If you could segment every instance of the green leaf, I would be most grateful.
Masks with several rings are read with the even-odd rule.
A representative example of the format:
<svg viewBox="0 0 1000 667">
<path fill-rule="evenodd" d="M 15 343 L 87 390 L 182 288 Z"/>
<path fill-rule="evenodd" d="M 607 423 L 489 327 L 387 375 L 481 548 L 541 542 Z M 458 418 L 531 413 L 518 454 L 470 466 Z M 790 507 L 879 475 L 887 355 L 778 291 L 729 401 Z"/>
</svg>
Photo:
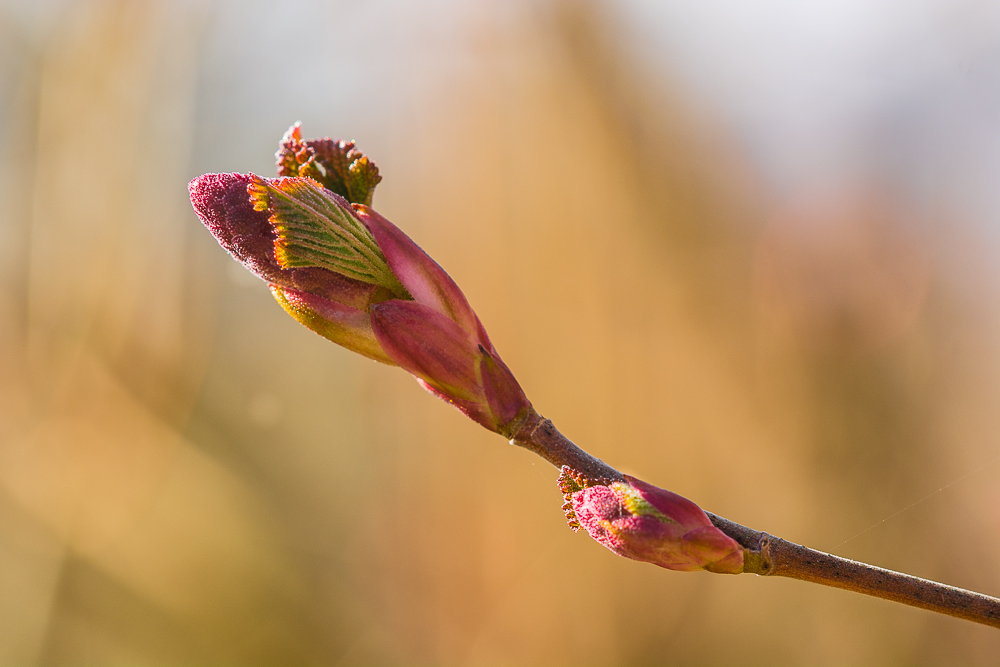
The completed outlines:
<svg viewBox="0 0 1000 667">
<path fill-rule="evenodd" d="M 399 297 L 407 298 L 408 294 L 391 271 L 383 254 L 369 231 L 353 212 L 327 193 L 320 184 L 309 178 L 282 178 L 273 181 L 254 176 L 249 190 L 255 209 L 269 211 L 271 224 L 277 236 L 275 243 L 275 257 L 283 268 L 321 267 L 360 281 L 385 287 Z"/>
</svg>

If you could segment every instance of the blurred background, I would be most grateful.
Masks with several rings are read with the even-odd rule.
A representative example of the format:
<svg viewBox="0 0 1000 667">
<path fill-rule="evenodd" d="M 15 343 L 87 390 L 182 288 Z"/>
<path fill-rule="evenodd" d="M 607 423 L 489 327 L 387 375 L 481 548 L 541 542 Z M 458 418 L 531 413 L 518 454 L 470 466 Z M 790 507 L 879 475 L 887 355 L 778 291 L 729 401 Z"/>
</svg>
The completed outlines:
<svg viewBox="0 0 1000 667">
<path fill-rule="evenodd" d="M 0 665 L 471 665 L 992 665 L 1000 651 L 1000 633 L 969 623 L 792 580 L 673 573 L 619 558 L 565 526 L 554 468 L 487 432 L 425 392 L 405 373 L 364 360 L 321 339 L 286 316 L 262 284 L 226 255 L 197 221 L 187 200 L 186 182 L 205 171 L 273 172 L 273 154 L 286 127 L 301 119 L 304 135 L 355 139 L 385 175 L 373 205 L 417 240 L 461 285 L 536 407 L 585 448 L 623 470 L 690 497 L 706 509 L 794 542 L 1000 596 L 1000 5 L 982 0 L 852 0 L 822 3 L 654 0 L 296 1 L 3 0 L 0 14 Z"/>
</svg>

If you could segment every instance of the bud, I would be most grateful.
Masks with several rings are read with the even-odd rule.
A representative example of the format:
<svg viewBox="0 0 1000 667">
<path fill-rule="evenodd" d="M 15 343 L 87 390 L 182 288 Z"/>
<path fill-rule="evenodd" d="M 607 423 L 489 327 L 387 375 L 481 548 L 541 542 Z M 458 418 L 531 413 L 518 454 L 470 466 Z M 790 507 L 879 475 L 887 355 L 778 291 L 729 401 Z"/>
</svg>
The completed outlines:
<svg viewBox="0 0 1000 667">
<path fill-rule="evenodd" d="M 740 545 L 713 525 L 703 510 L 686 498 L 626 475 L 623 481 L 592 482 L 564 466 L 559 481 L 566 502 L 563 506 L 570 526 L 575 532 L 582 528 L 601 544 L 620 556 L 650 563 L 672 570 L 687 571 L 702 569 L 712 572 L 738 574 L 743 571 L 744 551 Z"/>
<path fill-rule="evenodd" d="M 376 166 L 348 142 L 325 139 L 302 142 L 297 124 L 286 133 L 277 156 L 281 178 L 269 179 L 251 174 L 206 174 L 189 183 L 192 204 L 200 220 L 233 257 L 269 284 L 278 303 L 299 322 L 332 341 L 375 360 L 404 368 L 432 393 L 444 399 L 485 427 L 509 438 L 529 413 L 530 403 L 497 352 L 464 295 L 447 273 L 396 226 L 368 207 L 375 186 L 381 179 Z"/>
</svg>

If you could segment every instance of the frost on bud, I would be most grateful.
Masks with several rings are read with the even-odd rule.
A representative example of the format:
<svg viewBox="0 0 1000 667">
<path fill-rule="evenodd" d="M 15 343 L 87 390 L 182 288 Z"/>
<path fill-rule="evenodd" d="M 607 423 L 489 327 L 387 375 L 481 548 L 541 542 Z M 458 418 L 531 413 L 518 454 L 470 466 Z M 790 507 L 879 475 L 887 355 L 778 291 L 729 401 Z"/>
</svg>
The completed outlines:
<svg viewBox="0 0 1000 667">
<path fill-rule="evenodd" d="M 672 570 L 687 571 L 703 569 L 711 572 L 737 574 L 743 571 L 744 552 L 740 545 L 713 525 L 704 512 L 694 503 L 681 496 L 626 475 L 623 481 L 591 482 L 567 467 L 563 467 L 559 482 L 565 501 L 563 508 L 570 526 L 576 531 L 582 529 L 604 546 L 620 556 L 650 563 Z"/>
<path fill-rule="evenodd" d="M 413 374 L 427 390 L 445 400 L 488 429 L 510 437 L 530 412 L 530 402 L 496 351 L 474 311 L 451 277 L 396 226 L 367 206 L 380 177 L 376 166 L 348 142 L 326 139 L 302 141 L 298 123 L 285 134 L 277 154 L 279 178 L 270 179 L 251 174 L 207 174 L 192 181 L 188 188 L 198 217 L 226 250 L 268 284 L 278 303 L 299 322 L 332 341 L 375 360 L 401 367 Z"/>
</svg>

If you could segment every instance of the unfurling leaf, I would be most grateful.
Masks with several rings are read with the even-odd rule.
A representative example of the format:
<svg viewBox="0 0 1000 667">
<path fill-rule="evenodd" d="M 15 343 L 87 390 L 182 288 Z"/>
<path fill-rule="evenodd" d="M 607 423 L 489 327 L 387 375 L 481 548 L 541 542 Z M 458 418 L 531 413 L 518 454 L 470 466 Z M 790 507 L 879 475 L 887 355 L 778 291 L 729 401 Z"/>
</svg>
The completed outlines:
<svg viewBox="0 0 1000 667">
<path fill-rule="evenodd" d="M 312 178 L 329 190 L 343 197 L 352 203 L 371 205 L 374 190 L 382 178 L 375 163 L 357 149 L 354 142 L 327 138 L 301 141 L 301 123 L 296 123 L 286 132 L 279 145 L 276 160 L 279 176 L 299 176 Z"/>
</svg>

